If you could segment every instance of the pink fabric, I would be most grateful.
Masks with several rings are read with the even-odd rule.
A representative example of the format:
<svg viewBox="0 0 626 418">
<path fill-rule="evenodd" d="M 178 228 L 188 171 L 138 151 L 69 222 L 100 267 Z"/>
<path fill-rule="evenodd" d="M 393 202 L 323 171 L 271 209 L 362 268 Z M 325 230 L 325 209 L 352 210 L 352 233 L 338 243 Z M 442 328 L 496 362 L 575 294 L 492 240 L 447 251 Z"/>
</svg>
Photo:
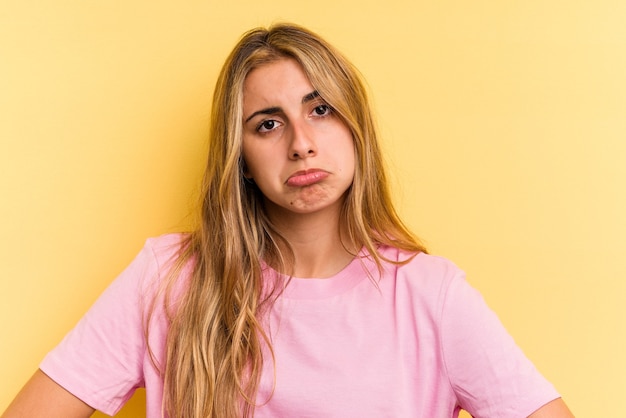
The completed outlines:
<svg viewBox="0 0 626 418">
<path fill-rule="evenodd" d="M 421 254 L 402 267 L 388 264 L 381 279 L 369 257 L 357 258 L 332 279 L 293 279 L 275 305 L 267 322 L 275 353 L 276 365 L 267 355 L 254 417 L 456 417 L 461 407 L 476 417 L 525 417 L 559 395 L 526 358 L 476 291 L 468 285 L 459 269 L 444 258 Z M 145 310 L 176 249 L 180 236 L 168 235 L 150 240 L 135 260 L 105 292 L 80 322 L 42 362 L 41 370 L 92 407 L 111 415 L 118 411 L 137 387 L 146 386 L 148 417 L 161 417 L 162 381 L 147 352 L 143 329 Z M 151 325 L 151 346 L 157 359 L 163 363 L 163 345 L 168 326 L 159 310 Z M 405 258 L 397 249 L 385 248 L 382 255 L 392 259 Z M 268 269 L 265 279 L 272 280 L 276 273 Z M 368 278 L 367 270 L 375 277 L 376 285 Z"/>
</svg>

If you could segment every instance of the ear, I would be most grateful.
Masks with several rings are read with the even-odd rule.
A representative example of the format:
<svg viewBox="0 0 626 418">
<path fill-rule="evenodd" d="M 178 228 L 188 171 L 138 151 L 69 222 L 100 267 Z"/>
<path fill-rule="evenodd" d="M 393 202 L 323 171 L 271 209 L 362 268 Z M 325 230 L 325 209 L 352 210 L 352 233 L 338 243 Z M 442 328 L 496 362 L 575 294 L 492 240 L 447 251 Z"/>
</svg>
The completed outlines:
<svg viewBox="0 0 626 418">
<path fill-rule="evenodd" d="M 253 178 L 249 170 L 248 169 L 246 162 L 242 158 L 241 163 L 242 167 L 241 169 L 243 177 L 248 180 L 252 180 Z"/>
</svg>

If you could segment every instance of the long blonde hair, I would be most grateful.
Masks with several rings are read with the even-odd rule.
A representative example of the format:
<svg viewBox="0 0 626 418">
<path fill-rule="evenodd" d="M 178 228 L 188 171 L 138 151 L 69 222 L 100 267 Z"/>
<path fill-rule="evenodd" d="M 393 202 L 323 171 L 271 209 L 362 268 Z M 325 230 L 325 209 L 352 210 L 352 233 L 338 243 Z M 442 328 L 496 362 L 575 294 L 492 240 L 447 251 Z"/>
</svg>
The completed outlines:
<svg viewBox="0 0 626 418">
<path fill-rule="evenodd" d="M 268 260 L 281 271 L 289 271 L 293 256 L 288 243 L 276 230 L 266 215 L 260 191 L 243 177 L 242 142 L 242 104 L 244 80 L 251 70 L 279 59 L 292 58 L 300 64 L 315 89 L 350 129 L 354 139 L 356 166 L 353 184 L 348 191 L 342 211 L 342 225 L 350 242 L 366 249 L 381 268 L 383 260 L 376 249 L 383 244 L 414 253 L 426 250 L 399 219 L 392 205 L 378 140 L 365 88 L 356 69 L 335 49 L 316 34 L 295 25 L 279 24 L 266 29 L 255 29 L 245 34 L 228 57 L 218 79 L 213 98 L 207 166 L 203 181 L 200 226 L 185 239 L 168 284 L 170 290 L 183 266 L 193 261 L 193 270 L 188 285 L 170 318 L 164 379 L 164 411 L 172 417 L 192 418 L 252 416 L 263 363 L 262 347 L 266 344 L 271 354 L 271 343 L 260 323 L 277 292 L 264 291 L 261 260 Z"/>
</svg>

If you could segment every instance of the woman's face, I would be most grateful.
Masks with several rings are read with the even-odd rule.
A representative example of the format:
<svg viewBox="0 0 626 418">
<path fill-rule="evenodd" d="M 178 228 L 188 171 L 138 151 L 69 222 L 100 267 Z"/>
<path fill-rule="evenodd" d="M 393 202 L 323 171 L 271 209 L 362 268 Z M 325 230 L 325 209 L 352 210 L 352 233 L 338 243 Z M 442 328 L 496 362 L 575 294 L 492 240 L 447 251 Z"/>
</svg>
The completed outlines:
<svg viewBox="0 0 626 418">
<path fill-rule="evenodd" d="M 299 65 L 294 59 L 282 59 L 262 66 L 251 71 L 244 82 L 243 97 L 243 156 L 246 166 L 245 175 L 256 183 L 266 199 L 266 206 L 270 215 L 288 212 L 304 214 L 340 208 L 347 190 L 352 183 L 355 170 L 355 153 L 351 131 L 317 93 Z"/>
</svg>

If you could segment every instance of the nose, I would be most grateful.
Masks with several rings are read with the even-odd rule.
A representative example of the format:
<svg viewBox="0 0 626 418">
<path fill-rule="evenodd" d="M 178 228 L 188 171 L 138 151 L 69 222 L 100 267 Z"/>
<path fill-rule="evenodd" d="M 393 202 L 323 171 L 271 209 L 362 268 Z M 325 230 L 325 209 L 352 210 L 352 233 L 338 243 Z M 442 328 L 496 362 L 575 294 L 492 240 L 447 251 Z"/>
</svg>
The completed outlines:
<svg viewBox="0 0 626 418">
<path fill-rule="evenodd" d="M 306 123 L 291 124 L 291 138 L 289 150 L 289 158 L 294 160 L 307 158 L 317 154 L 317 146 L 312 133 Z"/>
</svg>

